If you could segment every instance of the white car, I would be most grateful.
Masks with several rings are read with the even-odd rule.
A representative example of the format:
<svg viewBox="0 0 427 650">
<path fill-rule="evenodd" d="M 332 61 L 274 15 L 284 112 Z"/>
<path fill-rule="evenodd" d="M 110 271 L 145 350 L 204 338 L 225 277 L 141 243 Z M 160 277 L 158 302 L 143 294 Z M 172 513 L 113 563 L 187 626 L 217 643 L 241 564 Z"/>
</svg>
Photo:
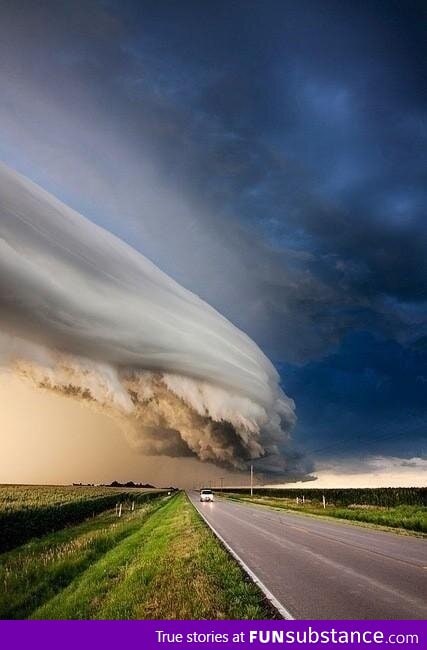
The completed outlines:
<svg viewBox="0 0 427 650">
<path fill-rule="evenodd" d="M 214 496 L 212 490 L 208 489 L 202 489 L 200 492 L 200 501 L 203 502 L 213 502 L 214 498 Z"/>
</svg>

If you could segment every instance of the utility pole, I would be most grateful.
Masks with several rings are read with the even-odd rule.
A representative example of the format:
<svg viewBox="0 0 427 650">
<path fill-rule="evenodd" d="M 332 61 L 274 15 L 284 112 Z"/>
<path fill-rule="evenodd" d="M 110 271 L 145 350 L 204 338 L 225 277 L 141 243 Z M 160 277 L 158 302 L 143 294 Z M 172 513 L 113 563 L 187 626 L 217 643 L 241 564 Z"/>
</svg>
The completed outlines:
<svg viewBox="0 0 427 650">
<path fill-rule="evenodd" d="M 250 487 L 250 492 L 251 498 L 253 495 L 253 464 L 251 464 L 250 469 L 251 482 Z"/>
</svg>

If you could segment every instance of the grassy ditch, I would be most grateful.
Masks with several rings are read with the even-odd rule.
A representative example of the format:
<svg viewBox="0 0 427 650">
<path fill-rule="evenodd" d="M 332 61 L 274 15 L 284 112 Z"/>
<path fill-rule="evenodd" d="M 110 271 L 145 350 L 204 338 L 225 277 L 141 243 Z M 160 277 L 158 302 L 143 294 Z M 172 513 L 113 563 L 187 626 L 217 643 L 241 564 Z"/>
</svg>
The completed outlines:
<svg viewBox="0 0 427 650">
<path fill-rule="evenodd" d="M 160 498 L 126 514 L 119 520 L 111 513 L 102 515 L 73 528 L 65 529 L 0 556 L 0 585 L 4 586 L 0 598 L 0 618 L 64 619 L 174 619 L 271 618 L 276 616 L 259 590 L 244 574 L 200 518 L 183 493 L 169 499 Z"/>
<path fill-rule="evenodd" d="M 135 510 L 123 510 L 122 516 L 118 519 L 114 510 L 104 513 L 75 526 L 69 527 L 30 542 L 16 549 L 0 555 L 0 619 L 24 619 L 64 590 L 69 585 L 116 546 L 138 530 L 150 514 L 162 505 L 163 500 L 159 498 L 135 507 Z"/>
<path fill-rule="evenodd" d="M 253 496 L 242 494 L 228 493 L 223 496 L 237 500 L 277 508 L 315 515 L 333 517 L 353 521 L 362 522 L 394 528 L 398 528 L 420 533 L 427 533 L 427 507 L 414 505 L 401 505 L 393 507 L 386 507 L 354 504 L 346 507 L 327 504 L 325 509 L 321 503 L 305 500 L 304 504 L 300 501 L 298 505 L 295 500 L 282 497 Z"/>
</svg>

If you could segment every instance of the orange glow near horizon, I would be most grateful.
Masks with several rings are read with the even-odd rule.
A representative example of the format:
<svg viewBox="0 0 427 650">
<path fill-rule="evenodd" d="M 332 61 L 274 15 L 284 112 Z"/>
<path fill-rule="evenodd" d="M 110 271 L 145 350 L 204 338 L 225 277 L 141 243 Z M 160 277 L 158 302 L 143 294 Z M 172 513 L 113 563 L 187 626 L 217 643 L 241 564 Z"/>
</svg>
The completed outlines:
<svg viewBox="0 0 427 650">
<path fill-rule="evenodd" d="M 82 402 L 46 391 L 36 389 L 11 373 L 3 371 L 0 375 L 0 446 L 0 483 L 60 484 L 76 482 L 91 483 L 108 483 L 115 479 L 148 482 L 158 485 L 176 485 L 180 487 L 190 487 L 210 481 L 219 484 L 222 477 L 224 485 L 245 485 L 244 475 L 230 472 L 192 458 L 145 457 L 130 446 L 115 421 L 105 414 L 92 409 Z M 288 487 L 365 487 L 388 486 L 422 486 L 427 484 L 427 462 L 404 466 L 383 459 L 383 463 L 377 463 L 370 472 L 356 473 L 339 467 L 319 469 L 317 481 L 282 485 Z"/>
</svg>

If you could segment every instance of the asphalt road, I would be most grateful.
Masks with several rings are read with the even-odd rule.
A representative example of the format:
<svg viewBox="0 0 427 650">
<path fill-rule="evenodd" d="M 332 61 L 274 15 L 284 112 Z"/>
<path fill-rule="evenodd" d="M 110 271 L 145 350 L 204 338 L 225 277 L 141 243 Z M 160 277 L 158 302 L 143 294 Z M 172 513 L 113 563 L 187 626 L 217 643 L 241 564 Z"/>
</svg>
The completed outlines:
<svg viewBox="0 0 427 650">
<path fill-rule="evenodd" d="M 427 619 L 427 540 L 303 515 L 284 513 L 261 507 L 219 499 L 212 503 L 200 503 L 198 494 L 194 492 L 188 494 L 196 507 L 223 538 L 295 619 Z"/>
</svg>

